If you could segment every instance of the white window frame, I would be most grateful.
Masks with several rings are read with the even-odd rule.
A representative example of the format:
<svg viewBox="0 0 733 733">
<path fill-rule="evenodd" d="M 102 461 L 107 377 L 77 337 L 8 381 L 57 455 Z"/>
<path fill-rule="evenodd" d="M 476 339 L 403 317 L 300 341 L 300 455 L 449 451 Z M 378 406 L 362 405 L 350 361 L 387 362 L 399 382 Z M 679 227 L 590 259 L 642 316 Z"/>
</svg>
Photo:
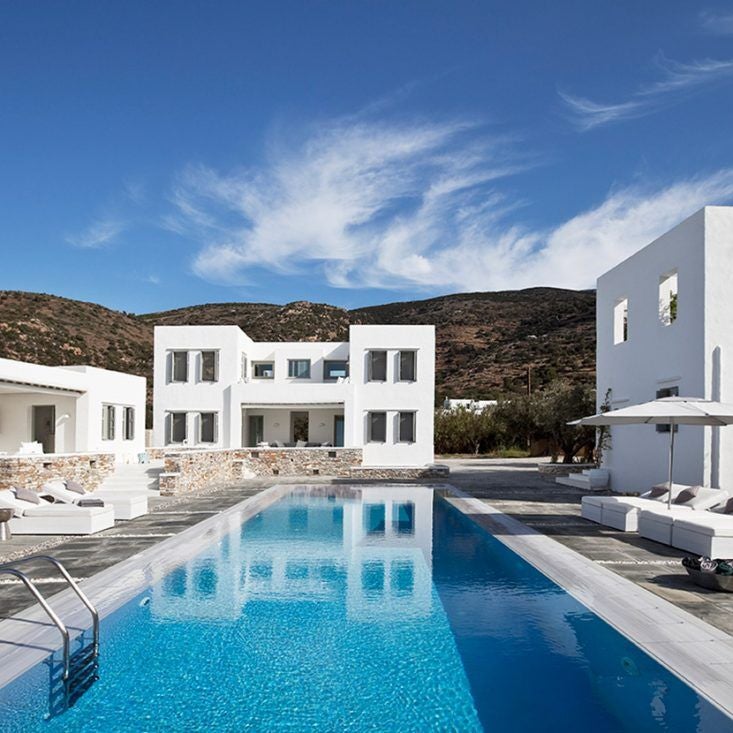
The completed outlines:
<svg viewBox="0 0 733 733">
<path fill-rule="evenodd" d="M 397 367 L 398 365 L 398 382 L 413 383 L 417 381 L 417 349 L 403 349 L 398 352 Z M 402 373 L 402 354 L 412 354 L 413 362 L 412 368 L 413 374 L 412 378 L 405 378 Z"/>
<path fill-rule="evenodd" d="M 247 380 L 248 360 L 246 352 L 241 354 L 240 371 L 240 377 L 241 381 L 246 382 Z"/>
<path fill-rule="evenodd" d="M 385 349 L 369 349 L 367 352 L 367 381 L 370 382 L 383 383 L 387 382 L 388 372 L 388 351 Z M 372 355 L 377 353 L 384 354 L 384 378 L 375 378 L 373 374 L 373 360 Z"/>
<path fill-rule="evenodd" d="M 666 327 L 674 324 L 679 316 L 678 281 L 678 274 L 677 270 L 672 270 L 659 277 L 659 319 L 661 324 Z M 673 308 L 673 300 L 675 304 Z"/>
<path fill-rule="evenodd" d="M 324 359 L 324 368 L 323 377 L 324 381 L 331 382 L 336 382 L 340 378 L 348 378 L 350 370 L 349 369 L 349 361 L 346 359 Z M 332 364 L 345 364 L 345 375 L 342 377 L 331 377 L 327 375 L 328 366 Z"/>
<path fill-rule="evenodd" d="M 102 441 L 114 441 L 116 433 L 116 405 L 104 403 L 102 406 Z"/>
<path fill-rule="evenodd" d="M 387 411 L 382 410 L 367 411 L 367 443 L 374 444 L 386 444 L 387 440 Z M 372 416 L 381 414 L 384 418 L 384 439 L 374 440 L 372 432 Z"/>
<path fill-rule="evenodd" d="M 122 439 L 126 441 L 131 441 L 135 439 L 135 407 L 131 406 L 122 406 Z"/>
<path fill-rule="evenodd" d="M 399 411 L 397 414 L 397 443 L 404 444 L 414 444 L 416 441 L 417 419 L 417 415 L 416 411 L 408 411 Z M 408 440 L 402 438 L 402 415 L 412 415 L 412 438 Z"/>
<path fill-rule="evenodd" d="M 198 437 L 198 443 L 210 445 L 218 443 L 218 412 L 214 411 L 201 411 L 199 414 Z M 213 416 L 212 435 L 212 440 L 203 440 L 203 415 L 209 415 Z"/>
<path fill-rule="evenodd" d="M 203 383 L 211 384 L 219 382 L 219 351 L 214 349 L 206 349 L 200 351 L 200 381 Z M 204 354 L 213 354 L 214 361 L 213 368 L 213 379 L 204 379 Z"/>
<path fill-rule="evenodd" d="M 312 360 L 309 358 L 296 358 L 292 359 L 288 359 L 288 379 L 306 380 L 311 378 L 312 364 Z M 307 371 L 307 375 L 301 375 L 290 373 L 295 370 L 292 368 L 299 363 L 307 363 L 308 366 Z"/>
<path fill-rule="evenodd" d="M 625 343 L 629 340 L 629 299 L 626 297 L 617 299 L 613 308 L 613 341 L 614 345 Z"/>
<path fill-rule="evenodd" d="M 252 379 L 261 380 L 270 380 L 274 379 L 275 373 L 275 361 L 254 361 L 251 363 L 252 369 Z M 269 365 L 272 373 L 271 376 L 257 376 L 256 371 L 258 366 L 263 366 L 265 365 Z"/>
<path fill-rule="evenodd" d="M 174 445 L 181 445 L 186 443 L 188 438 L 188 413 L 181 411 L 171 411 L 167 413 L 170 420 L 170 425 L 169 444 Z M 174 440 L 174 420 L 176 415 L 183 415 L 184 436 L 182 440 Z"/>
<path fill-rule="evenodd" d="M 188 350 L 183 350 L 177 349 L 171 351 L 171 361 L 170 382 L 172 383 L 183 384 L 189 382 L 190 360 Z M 185 379 L 176 379 L 176 355 L 185 355 L 186 372 Z"/>
</svg>

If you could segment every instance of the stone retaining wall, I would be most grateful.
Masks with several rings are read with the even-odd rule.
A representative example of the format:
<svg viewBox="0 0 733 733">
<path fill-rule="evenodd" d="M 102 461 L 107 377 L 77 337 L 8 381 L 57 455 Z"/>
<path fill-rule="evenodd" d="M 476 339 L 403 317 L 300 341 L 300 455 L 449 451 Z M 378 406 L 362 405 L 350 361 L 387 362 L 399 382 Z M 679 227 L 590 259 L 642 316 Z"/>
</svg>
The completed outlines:
<svg viewBox="0 0 733 733">
<path fill-rule="evenodd" d="M 427 479 L 445 479 L 449 477 L 450 471 L 448 466 L 440 464 L 432 464 L 432 465 L 421 467 L 368 467 L 360 466 L 352 468 L 349 473 L 350 478 L 361 480 L 404 480 Z"/>
<path fill-rule="evenodd" d="M 317 476 L 348 477 L 352 468 L 362 465 L 362 450 L 353 448 L 254 448 L 207 450 L 191 450 L 165 453 L 164 470 L 160 477 L 160 492 L 165 496 L 195 491 L 213 483 L 223 483 L 254 478 L 280 476 L 294 477 L 301 476 Z"/>
<path fill-rule="evenodd" d="M 576 473 L 580 473 L 584 470 L 599 468 L 596 463 L 575 463 L 571 464 L 559 463 L 541 463 L 537 465 L 538 472 L 543 479 L 554 483 L 555 478 L 561 476 L 567 476 Z"/>
<path fill-rule="evenodd" d="M 48 454 L 4 457 L 0 455 L 0 490 L 12 487 L 21 487 L 38 490 L 46 481 L 59 478 L 76 480 L 88 490 L 95 490 L 109 474 L 114 472 L 115 455 L 106 453 L 80 453 L 76 454 Z"/>
</svg>

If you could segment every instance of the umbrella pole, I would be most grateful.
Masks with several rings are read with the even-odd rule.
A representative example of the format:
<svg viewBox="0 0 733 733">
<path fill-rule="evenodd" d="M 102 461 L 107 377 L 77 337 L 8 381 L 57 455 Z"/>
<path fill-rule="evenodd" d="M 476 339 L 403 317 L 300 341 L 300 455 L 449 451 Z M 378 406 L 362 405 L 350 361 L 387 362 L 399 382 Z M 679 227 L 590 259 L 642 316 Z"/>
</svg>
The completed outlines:
<svg viewBox="0 0 733 733">
<path fill-rule="evenodd" d="M 672 488 L 673 470 L 674 454 L 675 432 L 675 425 L 674 420 L 671 420 L 670 425 L 670 436 L 669 463 L 668 486 L 668 509 L 671 509 L 672 497 Z"/>
</svg>

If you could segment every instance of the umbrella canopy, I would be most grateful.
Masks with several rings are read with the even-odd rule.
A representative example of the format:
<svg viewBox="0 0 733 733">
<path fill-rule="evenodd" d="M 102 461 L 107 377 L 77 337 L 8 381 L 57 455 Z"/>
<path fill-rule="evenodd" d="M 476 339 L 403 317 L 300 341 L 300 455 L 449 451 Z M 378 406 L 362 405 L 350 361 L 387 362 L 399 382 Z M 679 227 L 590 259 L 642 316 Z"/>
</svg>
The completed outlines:
<svg viewBox="0 0 733 733">
<path fill-rule="evenodd" d="M 570 424 L 589 426 L 607 426 L 633 424 L 661 424 L 721 426 L 733 424 L 733 405 L 703 399 L 672 396 L 595 415 L 575 421 Z"/>
<path fill-rule="evenodd" d="M 733 405 L 703 399 L 672 396 L 587 417 L 570 423 L 574 425 L 591 426 L 605 426 L 647 424 L 665 424 L 671 426 L 670 433 L 668 495 L 668 507 L 671 506 L 675 432 L 674 427 L 678 425 L 691 425 L 721 427 L 733 424 Z"/>
</svg>

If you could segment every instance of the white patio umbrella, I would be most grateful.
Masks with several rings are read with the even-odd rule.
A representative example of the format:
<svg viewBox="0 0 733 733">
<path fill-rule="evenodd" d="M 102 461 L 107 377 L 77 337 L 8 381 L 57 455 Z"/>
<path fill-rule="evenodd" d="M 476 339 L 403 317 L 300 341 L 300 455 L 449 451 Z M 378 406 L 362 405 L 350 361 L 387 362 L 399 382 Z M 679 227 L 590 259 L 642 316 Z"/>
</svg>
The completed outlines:
<svg viewBox="0 0 733 733">
<path fill-rule="evenodd" d="M 704 399 L 672 396 L 591 416 L 575 421 L 569 424 L 588 426 L 605 426 L 643 424 L 664 424 L 670 426 L 669 469 L 668 486 L 668 508 L 672 504 L 672 482 L 674 458 L 675 425 L 691 425 L 720 427 L 733 424 L 733 405 Z"/>
</svg>

